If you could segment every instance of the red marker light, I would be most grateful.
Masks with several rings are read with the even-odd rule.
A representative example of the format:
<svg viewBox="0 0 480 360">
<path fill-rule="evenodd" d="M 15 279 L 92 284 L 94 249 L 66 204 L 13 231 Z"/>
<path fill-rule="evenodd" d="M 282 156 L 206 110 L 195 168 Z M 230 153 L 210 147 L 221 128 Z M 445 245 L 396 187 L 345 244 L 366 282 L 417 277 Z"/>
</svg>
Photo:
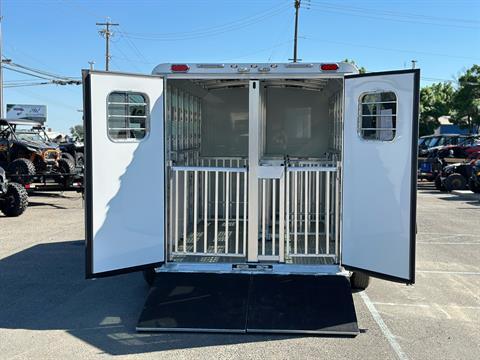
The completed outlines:
<svg viewBox="0 0 480 360">
<path fill-rule="evenodd" d="M 333 71 L 338 70 L 339 66 L 336 64 L 321 64 L 321 70 L 324 71 Z"/>
<path fill-rule="evenodd" d="M 171 65 L 171 71 L 174 72 L 187 72 L 189 70 L 189 66 L 186 64 L 175 64 Z"/>
</svg>

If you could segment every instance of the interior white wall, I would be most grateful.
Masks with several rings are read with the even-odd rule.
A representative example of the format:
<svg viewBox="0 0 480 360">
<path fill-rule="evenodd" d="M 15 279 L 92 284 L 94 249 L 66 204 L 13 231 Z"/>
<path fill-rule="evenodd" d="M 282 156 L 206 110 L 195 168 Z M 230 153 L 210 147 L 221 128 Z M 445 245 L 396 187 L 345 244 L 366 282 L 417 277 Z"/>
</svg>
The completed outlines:
<svg viewBox="0 0 480 360">
<path fill-rule="evenodd" d="M 266 89 L 266 115 L 264 156 L 269 157 L 282 157 L 287 155 L 291 157 L 323 157 L 331 148 L 333 132 L 333 116 L 329 110 L 331 96 L 342 88 L 337 81 L 330 81 L 322 91 L 307 90 L 300 88 L 277 88 L 271 87 Z"/>
<path fill-rule="evenodd" d="M 248 154 L 248 114 L 249 110 L 248 97 L 248 88 L 228 88 L 226 89 L 211 90 L 203 99 L 202 106 L 202 127 L 201 156 L 210 157 L 246 157 Z"/>
</svg>

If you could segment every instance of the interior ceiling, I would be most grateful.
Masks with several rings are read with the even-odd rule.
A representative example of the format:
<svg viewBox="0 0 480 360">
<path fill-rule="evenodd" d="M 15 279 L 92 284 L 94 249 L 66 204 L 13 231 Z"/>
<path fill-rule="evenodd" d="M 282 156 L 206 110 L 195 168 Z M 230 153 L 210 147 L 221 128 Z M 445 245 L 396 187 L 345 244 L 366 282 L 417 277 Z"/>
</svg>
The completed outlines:
<svg viewBox="0 0 480 360">
<path fill-rule="evenodd" d="M 330 79 L 304 79 L 300 80 L 296 79 L 268 79 L 261 82 L 267 87 L 286 88 L 299 88 L 317 91 L 322 91 L 326 86 L 329 80 Z M 248 87 L 249 80 L 229 80 L 218 79 L 216 80 L 191 80 L 197 85 L 202 87 L 207 90 L 210 90 L 226 88 L 244 88 Z"/>
</svg>

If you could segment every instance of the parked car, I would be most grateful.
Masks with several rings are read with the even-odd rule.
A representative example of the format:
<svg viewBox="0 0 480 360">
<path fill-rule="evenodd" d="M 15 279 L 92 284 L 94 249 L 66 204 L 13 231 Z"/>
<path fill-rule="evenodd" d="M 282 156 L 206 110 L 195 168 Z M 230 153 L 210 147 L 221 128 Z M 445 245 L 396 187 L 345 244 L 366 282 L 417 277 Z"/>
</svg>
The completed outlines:
<svg viewBox="0 0 480 360">
<path fill-rule="evenodd" d="M 477 160 L 472 166 L 471 176 L 470 176 L 468 184 L 470 190 L 475 193 L 480 193 L 480 160 Z"/>
<path fill-rule="evenodd" d="M 6 171 L 8 176 L 14 181 L 23 184 L 29 184 L 37 177 L 47 175 L 55 175 L 63 180 L 67 179 L 75 173 L 75 164 L 69 159 L 62 158 L 61 151 L 58 145 L 49 141 L 40 134 L 39 131 L 33 128 L 29 130 L 21 129 L 17 128 L 22 125 L 31 125 L 31 122 L 25 121 L 8 121 L 0 118 L 0 164 Z"/>
<path fill-rule="evenodd" d="M 429 135 L 420 137 L 418 142 L 419 150 L 419 156 L 428 156 L 428 150 L 432 148 L 436 148 L 441 147 L 448 145 L 455 145 L 460 144 L 468 137 L 467 135 L 451 134 L 444 134 L 440 135 Z"/>
<path fill-rule="evenodd" d="M 13 217 L 20 216 L 26 209 L 28 205 L 28 196 L 27 192 L 24 187 L 20 184 L 12 182 L 8 182 L 6 176 L 5 170 L 0 167 L 0 210 L 5 216 L 9 217 Z"/>
</svg>

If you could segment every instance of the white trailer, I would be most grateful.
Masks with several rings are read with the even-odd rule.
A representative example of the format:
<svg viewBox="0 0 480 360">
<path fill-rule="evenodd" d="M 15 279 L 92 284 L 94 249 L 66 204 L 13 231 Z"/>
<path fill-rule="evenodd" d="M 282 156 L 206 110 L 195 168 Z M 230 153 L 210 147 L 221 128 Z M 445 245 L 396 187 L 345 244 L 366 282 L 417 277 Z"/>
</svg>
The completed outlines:
<svg viewBox="0 0 480 360">
<path fill-rule="evenodd" d="M 165 311 L 186 311 L 161 307 L 169 301 L 158 299 L 182 283 L 183 288 L 202 288 L 199 283 L 189 285 L 187 280 L 209 273 L 209 285 L 215 282 L 215 273 L 228 277 L 228 284 L 247 277 L 245 308 L 253 314 L 250 295 L 254 286 L 259 291 L 292 276 L 301 284 L 304 279 L 338 279 L 342 285 L 351 273 L 358 274 L 358 285 L 365 287 L 365 274 L 412 285 L 415 274 L 416 184 L 419 84 L 419 69 L 360 74 L 353 65 L 346 63 L 240 63 L 228 64 L 201 63 L 197 64 L 161 64 L 149 75 L 83 71 L 86 160 L 86 278 L 93 278 L 156 268 L 156 300 L 148 299 L 146 307 L 154 308 L 138 330 L 229 330 L 221 324 L 189 324 L 198 320 L 163 322 Z M 257 324 L 229 331 L 269 331 L 336 332 L 331 326 L 293 324 Z M 211 291 L 216 292 L 206 307 L 225 303 L 229 295 L 218 291 L 228 288 L 223 278 Z M 278 314 L 278 303 L 265 308 L 265 313 Z M 299 299 L 305 286 L 290 289 Z M 199 303 L 196 314 L 209 312 Z M 356 333 L 358 329 L 349 328 L 339 333 Z M 257 299 L 269 299 L 269 294 L 257 295 Z M 250 283 L 261 279 L 262 285 Z"/>
</svg>

